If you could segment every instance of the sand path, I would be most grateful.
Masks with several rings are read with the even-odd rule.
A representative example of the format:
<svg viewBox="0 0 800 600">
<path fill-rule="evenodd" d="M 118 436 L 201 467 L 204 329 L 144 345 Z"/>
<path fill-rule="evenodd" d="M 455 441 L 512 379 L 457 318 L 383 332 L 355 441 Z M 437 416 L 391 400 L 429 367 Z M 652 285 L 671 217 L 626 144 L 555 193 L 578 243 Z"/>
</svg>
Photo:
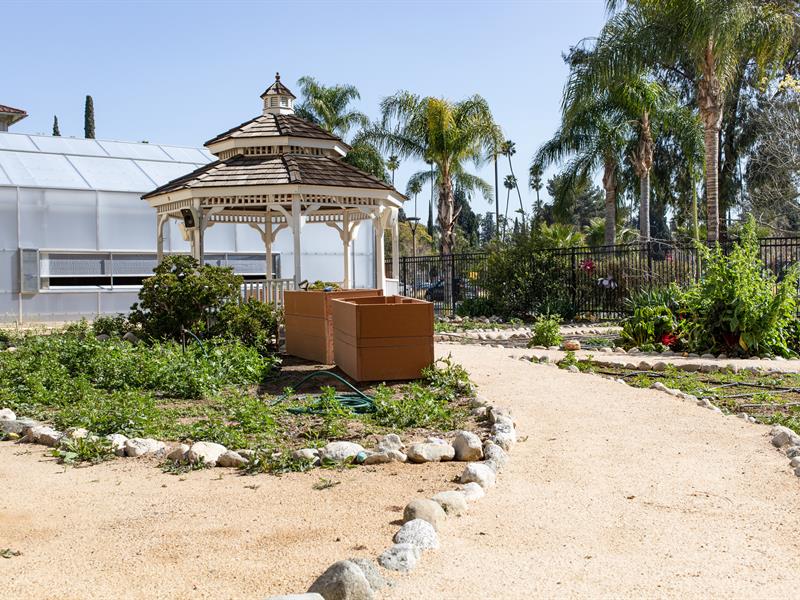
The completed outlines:
<svg viewBox="0 0 800 600">
<path fill-rule="evenodd" d="M 513 407 L 522 437 L 498 485 L 464 517 L 451 519 L 441 528 L 442 550 L 428 553 L 415 573 L 395 578 L 395 586 L 380 597 L 388 600 L 523 599 L 542 597 L 794 597 L 800 568 L 800 480 L 791 475 L 786 458 L 770 447 L 766 428 L 725 417 L 654 391 L 633 389 L 590 375 L 574 374 L 509 358 L 525 351 L 469 346 L 437 345 L 437 353 L 450 353 L 468 368 L 486 396 Z M 404 503 L 449 488 L 462 465 L 386 466 L 288 475 L 243 477 L 223 468 L 173 477 L 140 460 L 119 460 L 92 468 L 64 469 L 53 462 L 40 447 L 0 443 L 0 546 L 23 551 L 22 556 L 0 560 L 1 596 L 67 600 L 97 598 L 262 599 L 271 594 L 303 591 L 331 562 L 351 556 L 376 557 L 389 543 Z M 321 476 L 341 483 L 328 490 L 311 489 Z"/>
</svg>

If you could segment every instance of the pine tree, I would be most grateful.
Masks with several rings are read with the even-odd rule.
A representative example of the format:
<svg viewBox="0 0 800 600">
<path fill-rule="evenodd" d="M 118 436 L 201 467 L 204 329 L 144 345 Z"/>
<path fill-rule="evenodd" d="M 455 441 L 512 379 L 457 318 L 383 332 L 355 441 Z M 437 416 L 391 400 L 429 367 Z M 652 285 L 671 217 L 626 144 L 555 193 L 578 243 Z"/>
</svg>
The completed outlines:
<svg viewBox="0 0 800 600">
<path fill-rule="evenodd" d="M 85 133 L 85 138 L 90 139 L 95 139 L 95 125 L 93 101 L 91 96 L 87 94 L 85 102 L 84 127 Z"/>
<path fill-rule="evenodd" d="M 54 136 L 61 136 L 59 126 L 58 120 L 57 116 L 54 115 L 52 134 Z"/>
</svg>

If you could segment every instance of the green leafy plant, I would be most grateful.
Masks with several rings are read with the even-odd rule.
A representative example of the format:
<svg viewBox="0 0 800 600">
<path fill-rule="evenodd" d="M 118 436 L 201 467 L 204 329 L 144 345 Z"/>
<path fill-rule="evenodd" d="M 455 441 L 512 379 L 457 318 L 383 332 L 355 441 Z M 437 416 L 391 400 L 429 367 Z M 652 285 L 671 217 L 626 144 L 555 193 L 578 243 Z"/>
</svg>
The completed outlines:
<svg viewBox="0 0 800 600">
<path fill-rule="evenodd" d="M 279 324 L 282 319 L 282 311 L 273 304 L 262 302 L 251 298 L 244 302 L 231 302 L 224 305 L 219 311 L 216 322 L 212 329 L 212 333 L 219 336 L 237 340 L 246 346 L 254 348 L 264 355 L 268 355 L 277 349 Z"/>
<path fill-rule="evenodd" d="M 247 463 L 240 468 L 241 472 L 248 475 L 253 475 L 261 473 L 269 473 L 277 475 L 293 472 L 304 472 L 314 468 L 314 461 L 303 457 L 295 457 L 288 451 L 277 452 L 270 447 L 257 448 Z"/>
<path fill-rule="evenodd" d="M 136 329 L 128 320 L 126 316 L 122 314 L 118 314 L 113 316 L 98 316 L 92 323 L 91 327 L 93 335 L 99 335 L 103 334 L 112 337 L 121 337 L 127 333 Z"/>
<path fill-rule="evenodd" d="M 539 315 L 533 323 L 531 339 L 528 347 L 537 345 L 550 346 L 560 345 L 563 339 L 560 333 L 560 319 L 558 315 Z"/>
<path fill-rule="evenodd" d="M 197 260 L 189 256 L 175 255 L 164 258 L 154 270 L 154 275 L 145 280 L 139 293 L 139 301 L 131 307 L 130 321 L 141 328 L 146 335 L 154 339 L 182 339 L 184 328 L 199 336 L 206 333 L 222 308 L 228 304 L 234 304 L 239 302 L 242 277 L 235 275 L 230 267 L 200 266 Z"/>
<path fill-rule="evenodd" d="M 92 436 L 83 438 L 69 439 L 62 441 L 59 447 L 52 450 L 52 455 L 57 458 L 59 463 L 70 465 L 74 465 L 82 463 L 96 464 L 115 458 L 114 450 L 110 441 L 103 437 Z"/>
<path fill-rule="evenodd" d="M 703 278 L 686 293 L 686 305 L 682 320 L 682 331 L 691 351 L 723 351 L 729 354 L 742 354 L 749 355 L 767 353 L 788 356 L 792 354 L 788 344 L 791 338 L 791 325 L 796 318 L 798 270 L 796 265 L 788 269 L 780 280 L 768 270 L 761 259 L 755 223 L 752 217 L 742 229 L 741 239 L 726 254 L 720 246 L 710 249 L 699 247 L 704 264 Z"/>
</svg>

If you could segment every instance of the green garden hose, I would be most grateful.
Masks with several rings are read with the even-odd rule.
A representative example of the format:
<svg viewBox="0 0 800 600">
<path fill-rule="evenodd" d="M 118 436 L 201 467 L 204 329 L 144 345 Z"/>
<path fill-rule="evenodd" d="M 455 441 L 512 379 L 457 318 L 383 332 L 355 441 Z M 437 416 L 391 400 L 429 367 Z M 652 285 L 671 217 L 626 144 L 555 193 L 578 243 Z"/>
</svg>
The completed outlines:
<svg viewBox="0 0 800 600">
<path fill-rule="evenodd" d="M 350 383 L 335 373 L 324 370 L 320 370 L 312 373 L 303 378 L 295 387 L 295 391 L 310 380 L 321 376 L 334 378 L 352 390 L 352 392 L 335 392 L 335 398 L 342 406 L 351 410 L 352 412 L 361 414 L 366 413 L 373 412 L 375 409 L 374 399 L 356 388 Z M 286 410 L 293 414 L 322 414 L 327 411 L 320 406 L 319 400 L 314 404 L 302 407 L 292 407 Z M 273 404 L 281 403 L 287 399 L 289 395 L 285 394 L 277 399 Z M 314 395 L 318 398 L 320 395 Z"/>
</svg>

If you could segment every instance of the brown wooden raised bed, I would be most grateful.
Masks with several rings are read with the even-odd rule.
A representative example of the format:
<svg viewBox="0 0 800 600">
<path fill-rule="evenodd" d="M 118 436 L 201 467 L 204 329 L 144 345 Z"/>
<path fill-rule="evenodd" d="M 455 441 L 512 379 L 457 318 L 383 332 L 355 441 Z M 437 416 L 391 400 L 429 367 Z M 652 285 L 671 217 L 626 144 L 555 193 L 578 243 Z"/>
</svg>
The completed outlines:
<svg viewBox="0 0 800 600">
<path fill-rule="evenodd" d="M 358 381 L 381 381 L 414 379 L 420 377 L 422 369 L 430 365 L 434 360 L 433 339 L 433 303 L 401 296 L 386 296 L 337 299 L 332 302 L 334 334 L 334 357 L 336 365 L 352 378 Z"/>
<path fill-rule="evenodd" d="M 284 314 L 286 349 L 287 354 L 326 364 L 334 364 L 333 339 L 333 329 L 331 307 L 331 300 L 338 298 L 367 297 L 382 296 L 384 291 L 377 289 L 354 289 L 326 292 L 319 290 L 299 291 L 284 291 Z"/>
</svg>

